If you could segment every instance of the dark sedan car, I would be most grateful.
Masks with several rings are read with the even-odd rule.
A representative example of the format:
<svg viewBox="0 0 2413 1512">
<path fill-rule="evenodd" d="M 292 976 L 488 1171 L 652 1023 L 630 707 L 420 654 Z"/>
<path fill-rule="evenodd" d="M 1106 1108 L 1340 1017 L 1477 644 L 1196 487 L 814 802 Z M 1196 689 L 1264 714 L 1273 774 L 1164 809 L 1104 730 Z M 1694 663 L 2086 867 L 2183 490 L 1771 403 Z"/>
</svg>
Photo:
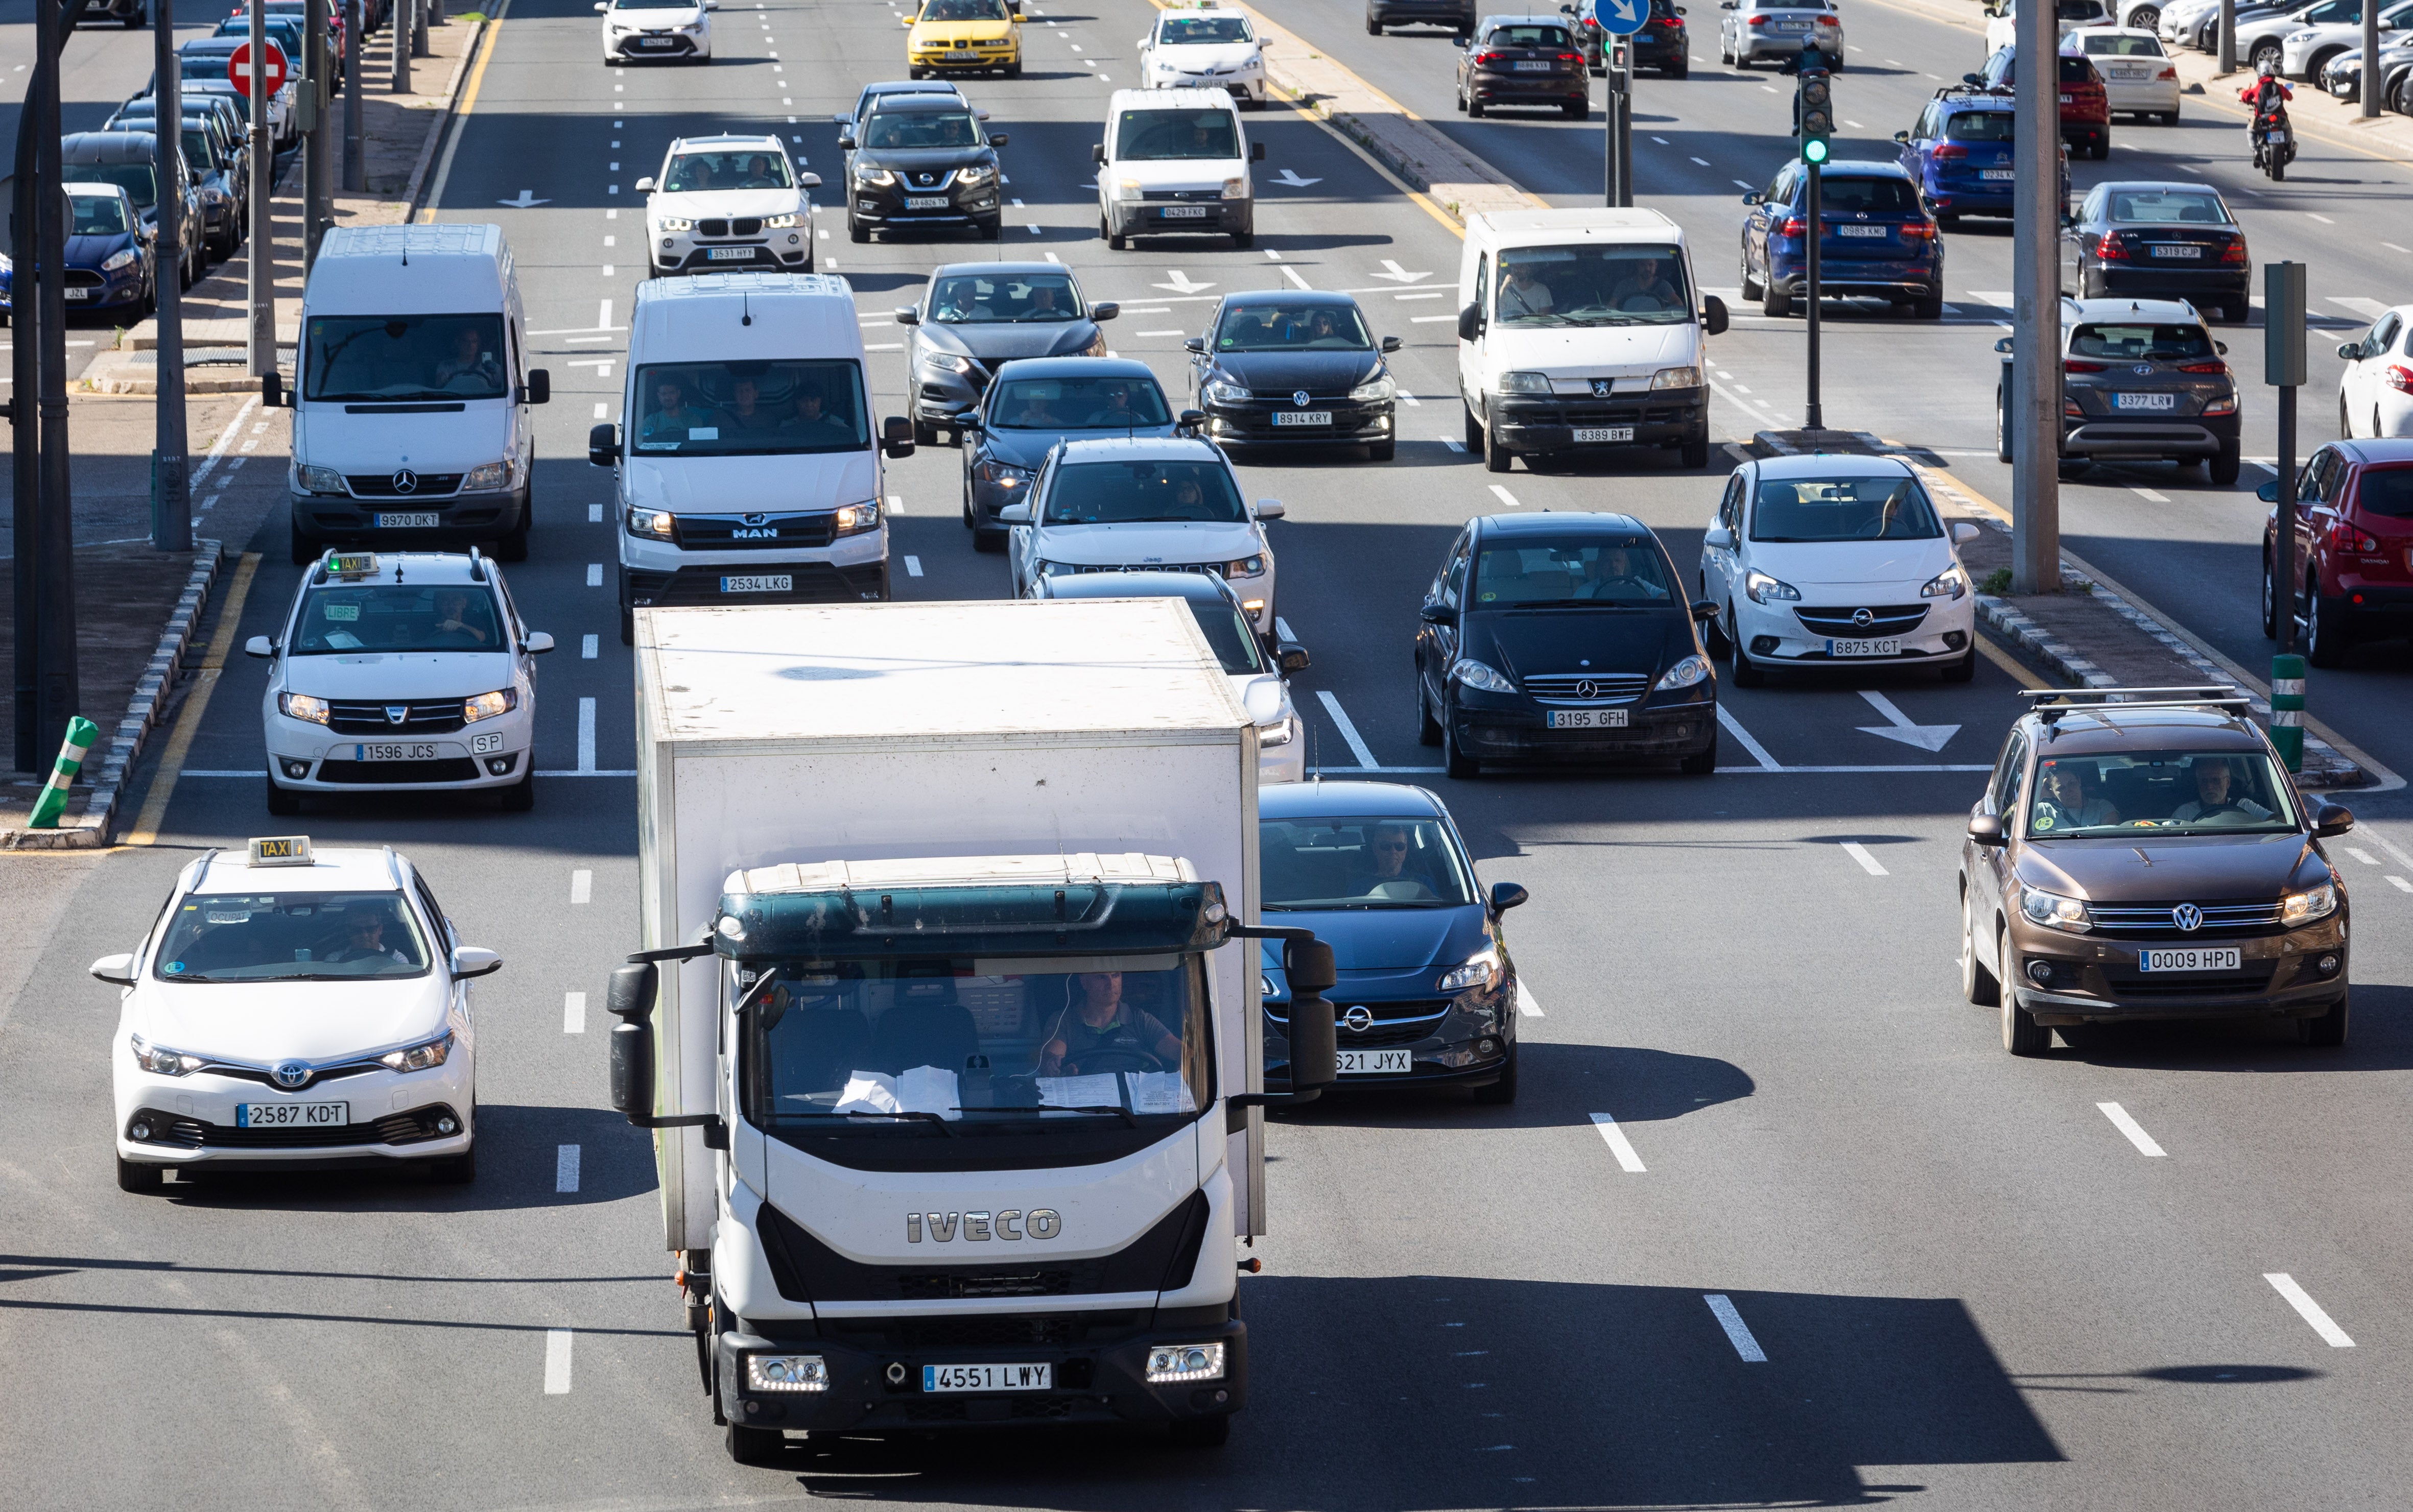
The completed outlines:
<svg viewBox="0 0 2413 1512">
<path fill-rule="evenodd" d="M 78 183 L 71 172 L 66 187 L 68 209 L 65 249 L 67 309 L 71 312 L 95 309 L 120 312 L 119 323 L 126 324 L 155 308 L 156 287 L 152 242 L 126 192 L 113 183 Z M 14 293 L 14 266 L 0 264 L 0 314 L 9 313 Z"/>
<path fill-rule="evenodd" d="M 1494 15 L 1482 18 L 1472 34 L 1462 34 L 1458 40 L 1462 51 L 1457 66 L 1456 103 L 1460 110 L 1478 119 L 1495 106 L 1558 108 L 1568 119 L 1584 120 L 1589 112 L 1589 70 L 1569 24 L 1562 16 Z"/>
<path fill-rule="evenodd" d="M 1171 436 L 1177 422 L 1147 365 L 1132 360 L 1074 357 L 1016 360 L 998 370 L 978 410 L 954 418 L 964 437 L 964 524 L 973 532 L 976 550 L 1002 550 L 1007 529 L 997 521 L 999 508 L 1027 500 L 1030 483 L 1050 451 L 1062 441 L 1133 435 Z"/>
<path fill-rule="evenodd" d="M 917 444 L 935 445 L 937 429 L 955 425 L 958 415 L 977 405 L 999 363 L 1020 359 L 1066 356 L 1103 357 L 1106 345 L 1097 323 L 1114 318 L 1118 309 L 1113 302 L 1087 303 L 1070 269 L 1051 261 L 945 264 L 933 272 L 922 304 L 896 308 L 895 317 L 908 331 L 905 346 Z"/>
<path fill-rule="evenodd" d="M 1517 981 L 1503 931 L 1502 915 L 1528 899 L 1524 888 L 1503 881 L 1482 892 L 1465 846 L 1442 801 L 1427 789 L 1382 782 L 1318 782 L 1265 785 L 1259 795 L 1261 904 L 1268 925 L 1310 928 L 1334 952 L 1337 984 L 1325 993 L 1336 1016 L 1340 1088 L 1467 1086 L 1477 1103 L 1508 1104 L 1517 1096 Z M 1279 941 L 1264 942 L 1264 1071 L 1269 1091 L 1288 1088 L 1288 991 Z"/>
<path fill-rule="evenodd" d="M 1689 36 L 1685 20 L 1686 8 L 1668 0 L 1649 0 L 1650 18 L 1629 37 L 1636 69 L 1653 68 L 1665 78 L 1683 79 L 1689 74 Z M 1562 3 L 1560 12 L 1573 17 L 1577 46 L 1591 75 L 1606 74 L 1607 35 L 1587 11 L 1589 7 Z"/>
<path fill-rule="evenodd" d="M 1674 759 L 1691 775 L 1714 771 L 1717 753 L 1716 682 L 1696 626 L 1717 611 L 1707 600 L 1688 605 L 1665 549 L 1648 527 L 1623 514 L 1552 513 L 1476 517 L 1454 541 L 1426 596 L 1415 643 L 1419 740 L 1443 746 L 1448 775 L 1472 778 L 1487 760 L 1594 761 L 1633 758 Z"/>
<path fill-rule="evenodd" d="M 66 182 L 112 183 L 124 189 L 143 223 L 147 241 L 155 237 L 160 190 L 155 173 L 156 139 L 152 130 L 71 133 L 63 138 L 61 150 Z M 180 192 L 173 196 L 182 248 L 180 287 L 189 287 L 200 271 L 202 222 L 200 201 L 187 171 Z"/>
<path fill-rule="evenodd" d="M 850 240 L 864 243 L 874 230 L 970 228 L 985 240 L 997 240 L 1002 228 L 998 148 L 1008 144 L 1006 133 L 990 134 L 959 96 L 910 95 L 885 99 L 864 121 L 860 133 L 841 127 L 839 144 L 850 153 L 846 182 Z"/>
<path fill-rule="evenodd" d="M 229 255 L 242 240 L 244 232 L 240 169 L 243 154 L 226 139 L 221 123 L 214 113 L 187 112 L 180 118 L 185 159 L 194 176 L 194 188 L 201 205 L 205 252 L 220 257 Z M 147 109 L 136 112 L 131 107 L 120 110 L 104 127 L 109 130 L 152 130 L 156 119 Z M 149 99 L 133 103 L 148 107 Z"/>
<path fill-rule="evenodd" d="M 1398 389 L 1384 358 L 1400 346 L 1398 337 L 1372 338 L 1357 302 L 1349 294 L 1280 290 L 1230 295 L 1221 301 L 1203 336 L 1184 343 L 1192 357 L 1191 391 L 1206 418 L 1208 437 L 1227 446 L 1364 445 L 1371 461 L 1391 461 L 1396 449 L 1395 410 Z"/>
<path fill-rule="evenodd" d="M 1909 175 L 1897 163 L 1829 162 L 1823 173 L 1820 235 L 1822 295 L 1833 298 L 1863 296 L 1908 303 L 1917 319 L 1942 318 L 1945 252 L 1937 226 Z M 1806 292 L 1808 243 L 1807 169 L 1797 161 L 1780 171 L 1766 191 L 1744 195 L 1744 203 L 1752 208 L 1741 231 L 1741 286 L 1744 299 L 1759 299 L 1768 316 L 1784 316 Z"/>
<path fill-rule="evenodd" d="M 2245 236 L 2216 189 L 2202 183 L 2124 182 L 2097 184 L 2088 193 L 2061 239 L 2065 281 L 2081 299 L 2124 296 L 2184 299 L 2198 308 L 2240 324 L 2248 318 L 2253 273 Z"/>
</svg>

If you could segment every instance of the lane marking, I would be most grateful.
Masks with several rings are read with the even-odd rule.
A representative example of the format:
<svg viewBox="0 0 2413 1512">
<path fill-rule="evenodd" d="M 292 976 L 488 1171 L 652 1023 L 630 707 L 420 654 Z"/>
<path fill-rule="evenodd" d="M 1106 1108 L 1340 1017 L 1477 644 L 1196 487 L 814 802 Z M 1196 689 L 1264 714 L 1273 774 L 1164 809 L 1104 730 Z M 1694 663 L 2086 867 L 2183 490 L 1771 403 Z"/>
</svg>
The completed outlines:
<svg viewBox="0 0 2413 1512">
<path fill-rule="evenodd" d="M 256 396 L 245 402 L 227 426 L 195 472 L 187 488 L 198 491 L 231 444 L 241 433 L 241 429 L 258 404 Z"/>
<path fill-rule="evenodd" d="M 1722 700 L 1716 710 L 1721 726 L 1736 738 L 1754 758 L 1762 771 L 1774 771 L 1782 770 L 1780 765 L 1766 749 L 1743 727 Z"/>
<path fill-rule="evenodd" d="M 1696 166 L 1708 167 L 1711 166 L 1709 160 L 1695 156 L 1690 159 Z"/>
<path fill-rule="evenodd" d="M 2361 863 L 2368 865 L 2376 865 L 2380 864 L 2377 859 L 2367 852 L 2356 847 L 2345 847 L 2348 855 Z"/>
<path fill-rule="evenodd" d="M 421 215 L 422 224 L 433 223 L 449 182 L 449 176 L 468 119 L 476 106 L 486 72 L 496 51 L 498 33 L 505 22 L 504 7 L 498 6 L 471 45 L 482 47 L 454 113 L 447 144 L 441 155 Z"/>
<path fill-rule="evenodd" d="M 584 1034 L 585 1025 L 586 995 L 584 991 L 566 991 L 564 997 L 563 1032 L 567 1034 Z"/>
<path fill-rule="evenodd" d="M 2130 492 L 2151 502 L 2164 505 L 2171 502 L 2168 496 L 2153 489 L 2139 486 L 2132 486 Z"/>
<path fill-rule="evenodd" d="M 2355 1348 L 2354 1342 L 2288 1273 L 2265 1273 L 2264 1278 L 2325 1342 L 2334 1348 Z"/>
<path fill-rule="evenodd" d="M 574 1144 L 562 1144 L 557 1147 L 555 1193 L 577 1193 L 580 1188 L 581 1162 L 581 1146 Z"/>
<path fill-rule="evenodd" d="M 1311 290 L 1312 286 L 1293 266 L 1284 263 L 1280 265 L 1280 270 L 1292 284 L 1301 290 Z"/>
<path fill-rule="evenodd" d="M 903 559 L 909 577 L 919 579 L 925 575 L 917 555 L 905 555 Z"/>
<path fill-rule="evenodd" d="M 1725 1294 L 1704 1294 L 1704 1299 L 1742 1360 L 1746 1362 L 1762 1363 L 1767 1361 L 1767 1356 L 1729 1299 Z"/>
<path fill-rule="evenodd" d="M 600 637 L 595 634 L 586 634 L 582 637 L 581 653 L 581 659 L 598 659 L 600 653 Z"/>
<path fill-rule="evenodd" d="M 585 585 L 589 587 L 602 587 L 602 565 L 598 562 L 587 565 Z"/>
<path fill-rule="evenodd" d="M 544 1375 L 544 1390 L 546 1394 L 570 1394 L 571 1379 L 572 1331 L 568 1329 L 548 1329 Z"/>
<path fill-rule="evenodd" d="M 1520 1017 L 1540 1019 L 1547 1016 L 1531 992 L 1521 976 L 1517 981 L 1517 1009 Z"/>
<path fill-rule="evenodd" d="M 202 719 L 233 646 L 245 601 L 262 555 L 245 552 L 238 563 L 217 626 L 204 653 L 195 684 L 174 727 L 132 832 L 125 843 L 135 847 L 156 844 L 159 831 Z M 264 768 L 257 775 L 266 777 Z"/>
<path fill-rule="evenodd" d="M 1363 770 L 1378 770 L 1378 764 L 1332 691 L 1318 689 L 1318 697 Z"/>
<path fill-rule="evenodd" d="M 1295 640 L 1295 637 L 1284 619 L 1277 614 L 1275 623 L 1278 638 L 1282 640 Z"/>
<path fill-rule="evenodd" d="M 2390 874 L 2387 879 L 2390 883 L 2401 891 L 2413 892 L 2413 883 L 2399 875 Z"/>
<path fill-rule="evenodd" d="M 1875 876 L 1885 876 L 1890 873 L 1861 843 L 1850 841 L 1841 842 L 1840 848 L 1857 861 L 1867 873 Z"/>
<path fill-rule="evenodd" d="M 570 903 L 574 905 L 587 904 L 591 902 L 593 874 L 590 869 L 577 869 L 572 872 L 570 881 Z"/>
<path fill-rule="evenodd" d="M 581 771 L 593 771 L 596 766 L 596 699 L 592 697 L 581 697 L 579 703 L 577 745 L 578 756 L 577 770 Z"/>
<path fill-rule="evenodd" d="M 2096 1107 L 2111 1123 L 2142 1154 L 2151 1157 L 2166 1157 L 2166 1152 L 2130 1114 L 2118 1102 L 2099 1102 Z"/>
<path fill-rule="evenodd" d="M 1589 1116 L 1601 1134 L 1621 1167 L 1628 1173 L 1646 1173 L 1646 1167 L 1611 1114 L 1592 1111 Z"/>
</svg>

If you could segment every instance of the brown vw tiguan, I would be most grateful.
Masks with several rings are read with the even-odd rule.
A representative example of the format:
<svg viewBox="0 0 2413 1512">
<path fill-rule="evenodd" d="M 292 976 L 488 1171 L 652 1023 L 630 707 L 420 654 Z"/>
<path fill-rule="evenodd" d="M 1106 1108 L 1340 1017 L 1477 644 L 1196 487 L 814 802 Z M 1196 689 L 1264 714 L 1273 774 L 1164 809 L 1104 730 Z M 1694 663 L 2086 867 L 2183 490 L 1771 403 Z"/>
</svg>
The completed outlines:
<svg viewBox="0 0 2413 1512">
<path fill-rule="evenodd" d="M 2017 1056 L 2044 1052 L 2055 1026 L 2142 1020 L 2258 1016 L 2293 1019 L 2305 1044 L 2343 1045 L 2348 1016 L 2347 889 L 2318 844 L 2351 829 L 2352 814 L 2331 802 L 2309 808 L 2234 689 L 2031 690 L 2032 709 L 2012 727 L 1984 796 L 1973 809 L 1961 868 L 1962 987 L 1971 1003 L 1999 1008 L 2005 1048 Z"/>
</svg>

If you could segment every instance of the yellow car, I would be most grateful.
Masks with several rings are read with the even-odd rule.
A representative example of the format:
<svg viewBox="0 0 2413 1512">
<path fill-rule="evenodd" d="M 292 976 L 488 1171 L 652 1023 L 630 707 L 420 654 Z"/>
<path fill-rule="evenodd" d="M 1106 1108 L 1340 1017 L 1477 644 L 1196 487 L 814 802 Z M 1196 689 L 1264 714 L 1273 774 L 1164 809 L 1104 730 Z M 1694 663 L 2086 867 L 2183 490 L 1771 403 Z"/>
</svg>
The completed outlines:
<svg viewBox="0 0 2413 1512">
<path fill-rule="evenodd" d="M 994 70 L 1017 79 L 1023 70 L 1018 27 L 1024 18 L 1004 0 L 925 0 L 917 15 L 907 18 L 909 77 L 915 79 L 953 72 Z"/>
</svg>

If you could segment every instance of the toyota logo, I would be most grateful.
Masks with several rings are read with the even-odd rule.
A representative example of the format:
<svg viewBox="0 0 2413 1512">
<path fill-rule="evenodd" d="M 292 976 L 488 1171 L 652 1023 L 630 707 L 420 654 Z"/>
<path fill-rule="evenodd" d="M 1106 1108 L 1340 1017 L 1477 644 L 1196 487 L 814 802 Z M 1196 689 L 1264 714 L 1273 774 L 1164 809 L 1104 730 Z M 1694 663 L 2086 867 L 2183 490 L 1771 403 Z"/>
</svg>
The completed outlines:
<svg viewBox="0 0 2413 1512">
<path fill-rule="evenodd" d="M 310 1080 L 311 1069 L 305 1063 L 297 1061 L 281 1062 L 274 1067 L 271 1073 L 272 1078 L 279 1087 L 289 1090 L 301 1089 Z"/>
<path fill-rule="evenodd" d="M 392 476 L 391 486 L 395 494 L 409 494 L 414 492 L 419 485 L 418 475 L 409 468 L 397 469 Z"/>
<path fill-rule="evenodd" d="M 1341 1021 L 1354 1033 L 1363 1033 L 1371 1026 L 1374 1019 L 1370 1011 L 1366 1006 L 1360 1005 L 1348 1007 Z"/>
<path fill-rule="evenodd" d="M 1575 691 L 1577 697 L 1587 699 L 1593 698 L 1599 696 L 1599 688 L 1597 683 L 1591 680 L 1587 679 L 1579 681 L 1576 685 Z"/>
<path fill-rule="evenodd" d="M 1294 391 L 1292 397 L 1295 406 L 1304 407 L 1310 403 L 1310 395 L 1307 390 L 1302 389 Z"/>
<path fill-rule="evenodd" d="M 2202 915 L 2198 906 L 2188 902 L 2175 906 L 2171 912 L 2172 923 L 2182 932 L 2191 932 L 2199 928 L 2202 922 Z"/>
<path fill-rule="evenodd" d="M 1856 609 L 1851 616 L 1851 622 L 1858 627 L 1866 628 L 1873 625 L 1875 617 L 1872 609 L 1864 607 Z"/>
</svg>

